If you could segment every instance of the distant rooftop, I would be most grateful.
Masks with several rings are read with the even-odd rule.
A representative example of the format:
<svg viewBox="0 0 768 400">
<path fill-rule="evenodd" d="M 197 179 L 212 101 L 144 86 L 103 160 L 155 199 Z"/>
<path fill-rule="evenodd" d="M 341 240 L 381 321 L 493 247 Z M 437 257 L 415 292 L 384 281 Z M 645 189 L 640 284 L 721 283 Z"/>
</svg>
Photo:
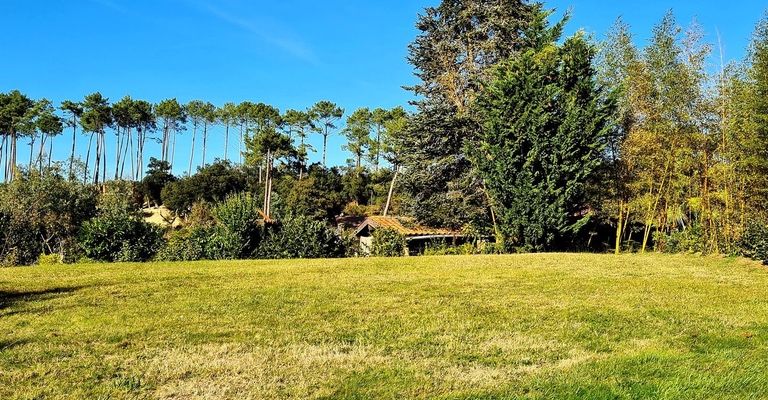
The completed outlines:
<svg viewBox="0 0 768 400">
<path fill-rule="evenodd" d="M 367 230 L 372 231 L 378 229 L 390 229 L 406 237 L 435 236 L 462 236 L 461 233 L 448 229 L 432 228 L 421 226 L 414 223 L 412 219 L 394 217 L 372 216 L 367 218 L 360 224 L 355 233 L 358 237 Z"/>
</svg>

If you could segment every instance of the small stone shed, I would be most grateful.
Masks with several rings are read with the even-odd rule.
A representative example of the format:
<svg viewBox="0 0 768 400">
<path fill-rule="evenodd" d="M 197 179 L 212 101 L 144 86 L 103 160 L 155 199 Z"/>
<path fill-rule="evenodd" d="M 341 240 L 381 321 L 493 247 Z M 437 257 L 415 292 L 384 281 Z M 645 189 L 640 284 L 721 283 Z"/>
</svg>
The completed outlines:
<svg viewBox="0 0 768 400">
<path fill-rule="evenodd" d="M 373 238 L 373 232 L 378 229 L 390 229 L 397 232 L 405 238 L 409 255 L 414 255 L 422 253 L 429 244 L 440 241 L 450 241 L 454 244 L 460 244 L 466 241 L 465 235 L 449 229 L 430 228 L 417 225 L 412 219 L 395 217 L 373 216 L 365 219 L 357 228 L 354 235 L 360 240 L 361 250 L 363 254 L 367 255 L 371 253 Z"/>
</svg>

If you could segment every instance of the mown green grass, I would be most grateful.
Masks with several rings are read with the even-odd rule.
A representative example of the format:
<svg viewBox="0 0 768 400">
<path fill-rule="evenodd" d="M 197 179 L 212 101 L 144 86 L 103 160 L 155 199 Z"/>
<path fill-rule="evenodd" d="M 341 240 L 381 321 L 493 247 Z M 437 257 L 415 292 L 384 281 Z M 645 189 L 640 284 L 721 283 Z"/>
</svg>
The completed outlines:
<svg viewBox="0 0 768 400">
<path fill-rule="evenodd" d="M 0 269 L 0 399 L 66 398 L 99 399 L 166 398 L 170 399 L 269 398 L 365 399 L 370 398 L 515 399 L 585 398 L 746 399 L 768 398 L 768 269 L 742 260 L 672 256 L 548 255 L 200 263 L 91 265 Z"/>
</svg>

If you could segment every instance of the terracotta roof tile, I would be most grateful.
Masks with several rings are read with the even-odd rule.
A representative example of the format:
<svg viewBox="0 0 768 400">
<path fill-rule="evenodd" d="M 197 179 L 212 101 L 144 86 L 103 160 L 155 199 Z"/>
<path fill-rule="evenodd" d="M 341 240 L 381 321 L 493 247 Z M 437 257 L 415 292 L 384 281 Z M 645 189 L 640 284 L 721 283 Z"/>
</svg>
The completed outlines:
<svg viewBox="0 0 768 400">
<path fill-rule="evenodd" d="M 404 236 L 420 236 L 443 235 L 460 235 L 459 233 L 446 229 L 437 229 L 418 226 L 406 227 L 401 220 L 395 217 L 372 216 L 367 218 L 357 229 L 357 233 L 361 232 L 366 226 L 370 226 L 375 229 L 390 229 L 395 231 Z"/>
</svg>

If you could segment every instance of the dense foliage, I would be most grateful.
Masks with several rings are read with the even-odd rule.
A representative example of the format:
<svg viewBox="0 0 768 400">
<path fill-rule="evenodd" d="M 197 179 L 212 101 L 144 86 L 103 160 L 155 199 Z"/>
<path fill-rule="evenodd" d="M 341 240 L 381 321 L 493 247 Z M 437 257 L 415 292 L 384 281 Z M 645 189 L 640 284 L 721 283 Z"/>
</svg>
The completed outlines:
<svg viewBox="0 0 768 400">
<path fill-rule="evenodd" d="M 768 261 L 768 225 L 754 222 L 750 222 L 747 226 L 744 233 L 740 239 L 739 244 L 739 248 L 743 256 L 752 258 L 758 260 Z"/>
<path fill-rule="evenodd" d="M 163 204 L 161 195 L 164 188 L 178 179 L 171 174 L 171 166 L 169 162 L 159 160 L 153 157 L 150 160 L 147 173 L 141 183 L 141 187 L 142 193 L 145 197 L 148 203 L 158 206 Z M 178 203 L 182 200 L 176 200 Z"/>
<path fill-rule="evenodd" d="M 147 261 L 153 258 L 163 245 L 163 234 L 162 229 L 143 221 L 136 216 L 128 213 L 115 212 L 101 215 L 84 223 L 78 238 L 84 256 L 92 260 L 112 262 L 116 261 L 125 262 Z"/>
<path fill-rule="evenodd" d="M 222 237 L 227 238 L 227 245 L 222 247 L 232 252 L 228 254 L 232 258 L 250 258 L 254 256 L 262 240 L 264 228 L 264 222 L 259 201 L 249 193 L 232 195 L 214 208 L 213 214 L 219 225 L 223 228 Z M 224 256 L 223 258 L 231 258 Z"/>
<path fill-rule="evenodd" d="M 400 257 L 406 255 L 407 250 L 405 238 L 395 230 L 389 229 L 377 229 L 373 234 L 372 240 L 371 255 L 378 257 Z"/>
<path fill-rule="evenodd" d="M 539 251 L 566 248 L 590 217 L 586 200 L 586 185 L 602 162 L 602 154 L 612 112 L 612 104 L 604 102 L 605 94 L 596 84 L 592 61 L 595 51 L 580 34 L 559 45 L 552 43 L 528 51 L 497 69 L 493 80 L 479 98 L 478 104 L 483 126 L 475 163 L 493 201 L 492 207 L 497 211 L 506 245 Z"/>
<path fill-rule="evenodd" d="M 335 258 L 342 257 L 347 254 L 343 240 L 338 233 L 328 227 L 324 223 L 312 220 L 306 217 L 294 217 L 290 216 L 268 226 L 265 233 L 265 238 L 258 251 L 259 257 L 271 259 L 290 258 Z"/>
<path fill-rule="evenodd" d="M 215 260 L 238 259 L 242 250 L 241 240 L 225 228 L 221 226 L 192 226 L 172 233 L 164 247 L 158 252 L 157 259 L 161 261 L 184 261 Z"/>
<path fill-rule="evenodd" d="M 174 181 L 167 182 L 161 190 L 161 196 L 163 204 L 170 209 L 181 214 L 185 214 L 190 211 L 193 204 L 200 201 L 214 202 L 223 200 L 228 196 L 245 190 L 247 183 L 246 175 L 242 169 L 235 167 L 227 161 L 219 161 L 202 168 L 196 174 Z"/>
<path fill-rule="evenodd" d="M 606 174 L 600 207 L 606 221 L 616 226 L 615 252 L 638 245 L 642 252 L 652 247 L 655 237 L 663 242 L 653 245 L 658 249 L 715 253 L 737 253 L 737 240 L 744 235 L 749 221 L 765 221 L 768 156 L 768 127 L 767 110 L 763 88 L 768 85 L 768 20 L 763 20 L 756 30 L 747 60 L 740 64 L 724 65 L 714 74 L 707 65 L 711 46 L 703 41 L 704 32 L 695 24 L 685 30 L 679 27 L 673 15 L 669 12 L 655 28 L 649 45 L 642 50 L 635 47 L 629 27 L 620 20 L 610 33 L 598 66 L 602 81 L 619 92 L 619 111 L 616 116 L 609 154 L 614 173 Z M 689 243 L 677 249 L 669 243 Z"/>
<path fill-rule="evenodd" d="M 37 171 L 19 173 L 16 180 L 9 184 L 0 187 L 0 255 L 0 261 L 4 264 L 28 264 L 34 262 L 42 252 L 48 254 L 55 253 L 71 261 L 75 257 L 77 245 L 75 239 L 81 225 L 97 213 L 97 194 L 94 188 L 64 179 L 57 170 L 49 170 L 40 175 Z"/>
</svg>

